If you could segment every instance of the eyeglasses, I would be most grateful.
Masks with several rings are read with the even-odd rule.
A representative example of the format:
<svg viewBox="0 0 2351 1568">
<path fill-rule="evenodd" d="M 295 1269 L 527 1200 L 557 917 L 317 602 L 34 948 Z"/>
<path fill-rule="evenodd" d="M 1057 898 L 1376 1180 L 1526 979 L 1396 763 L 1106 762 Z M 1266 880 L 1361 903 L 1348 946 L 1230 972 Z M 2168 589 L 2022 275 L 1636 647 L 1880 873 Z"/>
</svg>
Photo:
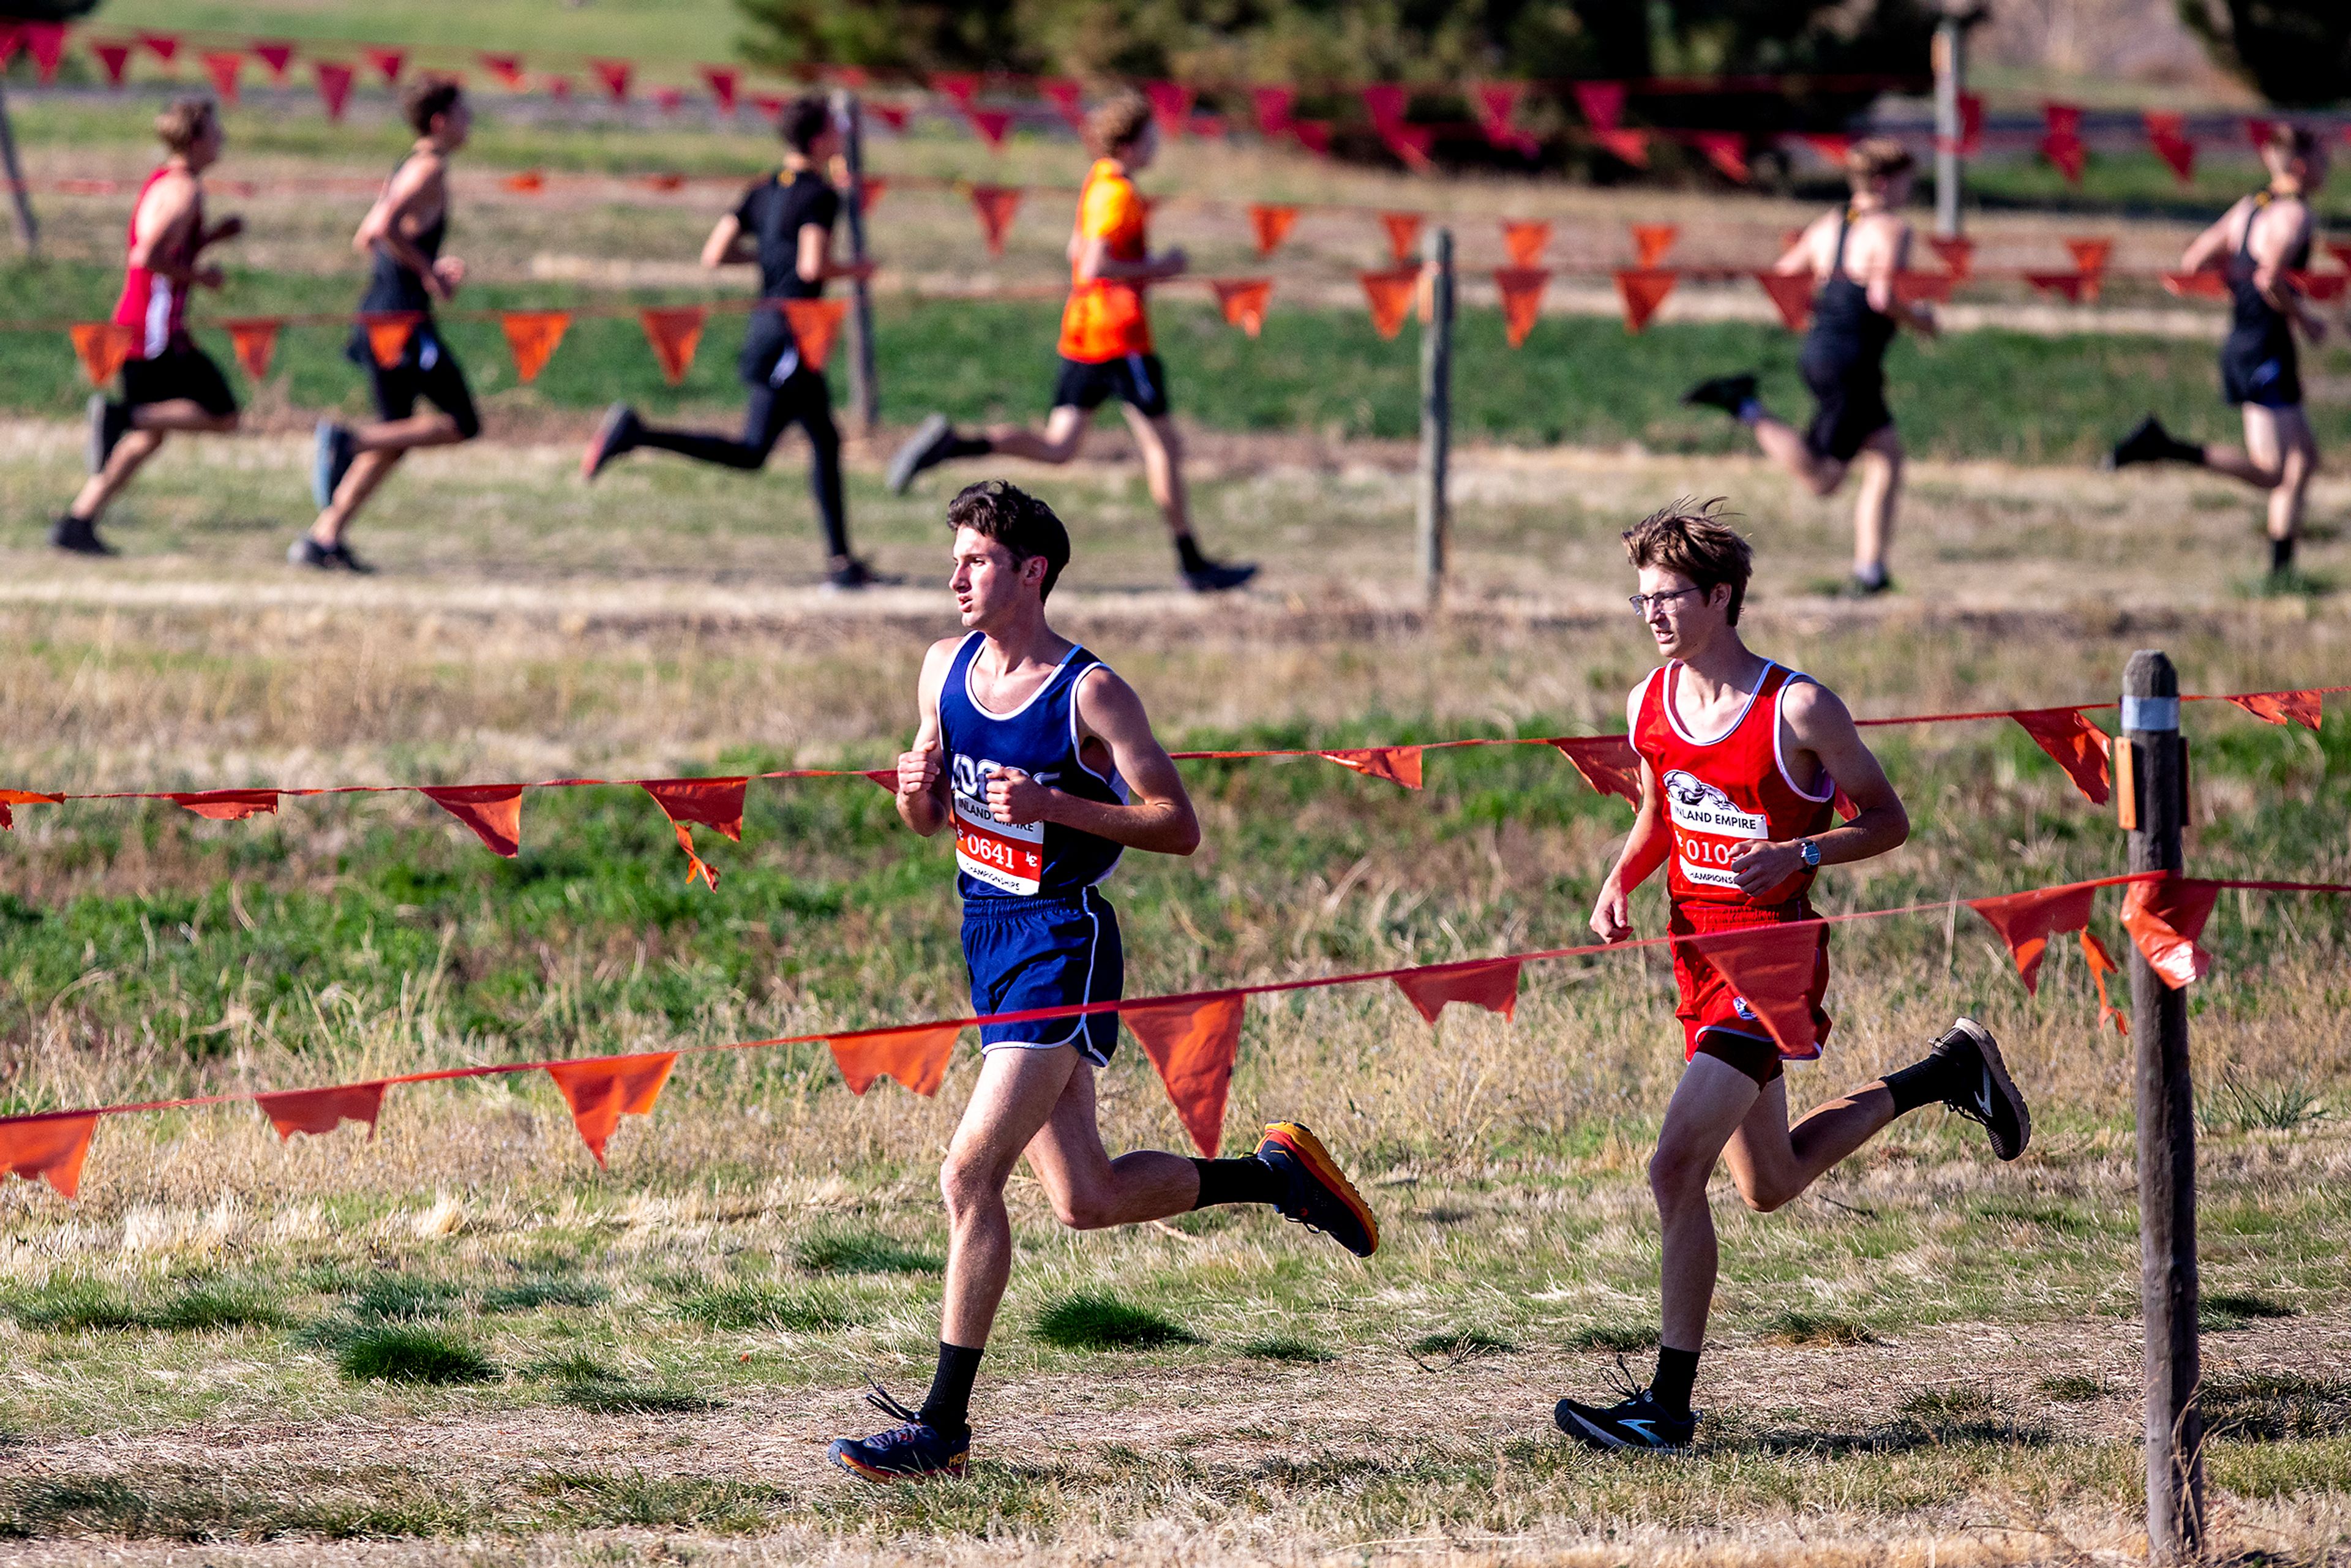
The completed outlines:
<svg viewBox="0 0 2351 1568">
<path fill-rule="evenodd" d="M 1645 595 L 1638 593 L 1628 596 L 1628 602 L 1636 614 L 1645 619 L 1655 610 L 1662 610 L 1674 600 L 1685 594 L 1703 593 L 1704 590 L 1694 586 L 1684 589 Z"/>
</svg>

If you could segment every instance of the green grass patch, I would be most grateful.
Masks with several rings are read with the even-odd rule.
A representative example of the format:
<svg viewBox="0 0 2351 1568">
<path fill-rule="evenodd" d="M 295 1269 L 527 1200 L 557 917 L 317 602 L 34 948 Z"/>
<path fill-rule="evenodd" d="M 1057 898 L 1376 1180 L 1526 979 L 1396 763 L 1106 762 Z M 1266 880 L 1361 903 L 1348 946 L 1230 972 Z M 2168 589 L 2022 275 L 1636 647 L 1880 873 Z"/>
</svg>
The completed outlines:
<svg viewBox="0 0 2351 1568">
<path fill-rule="evenodd" d="M 684 1415 L 706 1413 L 720 1407 L 721 1402 L 683 1389 L 584 1380 L 569 1383 L 558 1395 L 560 1404 L 598 1415 Z"/>
<path fill-rule="evenodd" d="M 1879 1343 L 1877 1336 L 1861 1323 L 1845 1318 L 1792 1310 L 1777 1314 L 1764 1323 L 1759 1332 L 1764 1342 L 1791 1347 L 1828 1348 L 1874 1344 Z"/>
<path fill-rule="evenodd" d="M 2254 1292 L 2222 1292 L 2201 1294 L 2199 1305 L 2199 1328 L 2205 1333 L 2226 1333 L 2247 1329 L 2256 1321 L 2288 1318 L 2299 1315 L 2297 1307 Z"/>
<path fill-rule="evenodd" d="M 807 1291 L 738 1284 L 703 1291 L 678 1301 L 676 1309 L 680 1315 L 715 1330 L 731 1332 L 768 1329 L 798 1333 L 831 1333 L 853 1325 L 856 1318 L 841 1301 Z"/>
<path fill-rule="evenodd" d="M 2311 1376 L 2294 1373 L 2265 1372 L 2207 1377 L 2199 1391 L 2199 1406 L 2208 1432 L 2214 1438 L 2272 1443 L 2337 1437 L 2351 1432 L 2351 1377 L 2337 1375 Z"/>
<path fill-rule="evenodd" d="M 611 1296 L 608 1288 L 590 1281 L 571 1278 L 555 1277 L 531 1280 L 484 1291 L 479 1297 L 482 1311 L 491 1313 L 525 1312 L 548 1307 L 587 1308 L 601 1305 Z"/>
<path fill-rule="evenodd" d="M 1990 1390 L 1976 1385 L 1959 1385 L 1949 1387 L 1920 1390 L 1906 1398 L 1900 1406 L 1901 1414 L 1921 1421 L 1940 1422 L 1980 1420 L 1991 1415 L 1998 1406 Z"/>
<path fill-rule="evenodd" d="M 381 1322 L 412 1321 L 441 1318 L 449 1314 L 462 1293 L 456 1287 L 438 1281 L 389 1274 L 371 1280 L 350 1298 L 350 1306 L 355 1317 Z"/>
<path fill-rule="evenodd" d="M 94 1283 L 79 1282 L 22 1299 L 8 1310 L 24 1328 L 59 1333 L 145 1330 L 177 1333 L 206 1333 L 250 1327 L 282 1326 L 286 1313 L 254 1287 L 214 1281 L 185 1288 L 151 1305 L 137 1305 L 118 1292 Z"/>
<path fill-rule="evenodd" d="M 1295 1364 L 1324 1364 L 1338 1360 L 1336 1354 L 1299 1335 L 1275 1335 L 1250 1340 L 1241 1346 L 1242 1354 L 1256 1359 Z"/>
<path fill-rule="evenodd" d="M 1469 1330 L 1443 1330 L 1422 1335 L 1410 1342 L 1406 1349 L 1416 1358 L 1440 1358 L 1453 1364 L 1494 1355 L 1515 1354 L 1519 1348 L 1514 1343 L 1480 1331 Z"/>
<path fill-rule="evenodd" d="M 2045 1396 L 2062 1403 L 2087 1403 L 2105 1397 L 2113 1391 L 2103 1380 L 2086 1375 L 2073 1374 L 2044 1376 L 2036 1383 L 2036 1390 Z"/>
<path fill-rule="evenodd" d="M 1656 1348 L 1660 1342 L 1659 1332 L 1656 1324 L 1593 1324 L 1570 1333 L 1563 1340 L 1564 1347 L 1572 1351 L 1589 1353 L 1631 1354 Z"/>
<path fill-rule="evenodd" d="M 1031 1331 L 1039 1340 L 1062 1349 L 1082 1351 L 1145 1350 L 1204 1343 L 1201 1338 L 1172 1320 L 1129 1304 L 1106 1292 L 1081 1292 L 1050 1301 L 1037 1314 Z"/>
<path fill-rule="evenodd" d="M 794 1249 L 799 1266 L 810 1272 L 823 1274 L 937 1274 L 944 1271 L 944 1259 L 932 1251 L 909 1246 L 879 1232 L 825 1230 L 802 1238 Z"/>
<path fill-rule="evenodd" d="M 350 1334 L 341 1345 L 337 1363 L 343 1375 L 352 1380 L 432 1385 L 469 1385 L 494 1381 L 500 1375 L 493 1364 L 474 1346 L 443 1332 L 430 1328 L 403 1326 L 364 1329 Z"/>
</svg>

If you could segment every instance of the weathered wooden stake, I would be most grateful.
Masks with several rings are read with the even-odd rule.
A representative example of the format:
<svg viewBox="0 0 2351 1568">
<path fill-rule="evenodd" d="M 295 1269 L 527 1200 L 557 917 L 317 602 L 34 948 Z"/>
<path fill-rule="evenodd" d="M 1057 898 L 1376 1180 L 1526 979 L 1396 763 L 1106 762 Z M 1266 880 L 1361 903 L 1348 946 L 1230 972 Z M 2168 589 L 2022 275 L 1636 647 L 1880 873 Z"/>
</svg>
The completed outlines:
<svg viewBox="0 0 2351 1568">
<path fill-rule="evenodd" d="M 1455 300 L 1454 241 L 1449 227 L 1431 227 L 1423 240 L 1425 319 L 1421 340 L 1421 441 L 1416 494 L 1418 559 L 1427 608 L 1434 611 L 1441 602 L 1446 565 L 1450 418 L 1450 371 Z"/>
<path fill-rule="evenodd" d="M 1936 135 L 1936 233 L 1946 237 L 1960 234 L 1962 174 L 1960 98 L 1965 89 L 1965 50 L 1968 27 L 1978 18 L 1955 9 L 1948 10 L 1938 25 L 1931 46 Z"/>
<path fill-rule="evenodd" d="M 851 294 L 848 375 L 851 404 L 860 436 L 872 436 L 878 421 L 878 384 L 875 372 L 870 283 L 862 277 L 852 280 Z M 863 204 L 862 154 L 862 113 L 858 98 L 847 89 L 836 89 L 832 96 L 832 115 L 841 131 L 841 152 L 848 176 L 844 207 L 852 263 L 862 265 L 867 259 Z"/>
<path fill-rule="evenodd" d="M 4 163 L 23 238 L 28 254 L 38 254 L 39 230 L 24 178 L 5 96 L 0 93 L 0 163 Z"/>
<path fill-rule="evenodd" d="M 2151 1560 L 2176 1563 L 2199 1554 L 2203 1532 L 2202 1427 L 2198 1404 L 2199 1360 L 2193 1094 L 2185 993 L 2168 987 L 2134 946 L 2129 960 L 2136 1065 L 2138 1172 L 2141 1219 L 2147 1523 Z M 2130 747 L 2128 782 L 2137 796 L 2119 804 L 2128 832 L 2128 866 L 2132 872 L 2182 871 L 2187 768 L 2176 670 L 2163 652 L 2135 652 L 2125 671 L 2120 745 Z"/>
</svg>

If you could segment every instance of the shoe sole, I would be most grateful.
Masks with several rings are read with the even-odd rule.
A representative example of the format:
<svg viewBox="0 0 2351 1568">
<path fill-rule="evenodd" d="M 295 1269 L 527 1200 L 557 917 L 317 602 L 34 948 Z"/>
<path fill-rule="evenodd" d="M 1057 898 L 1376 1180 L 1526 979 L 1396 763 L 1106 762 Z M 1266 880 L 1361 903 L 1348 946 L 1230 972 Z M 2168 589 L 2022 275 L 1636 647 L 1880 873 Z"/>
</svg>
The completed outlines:
<svg viewBox="0 0 2351 1568">
<path fill-rule="evenodd" d="M 1960 1016 L 1955 1019 L 1954 1028 L 1965 1029 L 1992 1076 L 1995 1087 L 2015 1113 L 2019 1128 L 2018 1145 L 2015 1153 L 1999 1155 L 2005 1163 L 2020 1156 L 2029 1145 L 2032 1124 L 2029 1104 L 2015 1085 L 2007 1070 L 1996 1039 L 1988 1029 L 1970 1018 Z"/>
<path fill-rule="evenodd" d="M 1618 1437 L 1587 1420 L 1577 1410 L 1566 1410 L 1566 1420 L 1561 1420 L 1559 1411 L 1555 1409 L 1554 1421 L 1567 1436 L 1605 1451 L 1627 1451 L 1647 1453 L 1681 1453 L 1688 1445 L 1649 1444 L 1636 1445 Z M 1568 1426 L 1566 1421 L 1573 1421 L 1573 1428 Z"/>
<path fill-rule="evenodd" d="M 1369 1242 L 1368 1249 L 1358 1256 L 1368 1258 L 1376 1252 L 1379 1243 L 1379 1228 L 1374 1216 L 1347 1176 L 1341 1171 L 1317 1135 L 1304 1124 L 1291 1122 L 1270 1124 L 1264 1137 L 1278 1144 L 1301 1162 L 1317 1183 L 1341 1199 L 1363 1227 Z"/>
<path fill-rule="evenodd" d="M 921 1482 L 940 1479 L 959 1479 L 965 1477 L 965 1469 L 960 1463 L 940 1470 L 914 1473 L 885 1471 L 861 1463 L 847 1454 L 835 1451 L 829 1456 L 836 1465 L 860 1479 L 874 1484 L 883 1485 Z"/>
<path fill-rule="evenodd" d="M 580 465 L 582 481 L 593 482 L 607 461 L 607 452 L 628 412 L 626 404 L 615 404 L 609 409 L 589 447 L 583 454 Z"/>
<path fill-rule="evenodd" d="M 885 478 L 886 486 L 894 495 L 904 495 L 910 486 L 917 472 L 916 462 L 920 455 L 946 432 L 950 423 L 943 414 L 933 414 L 925 419 L 893 458 Z"/>
</svg>

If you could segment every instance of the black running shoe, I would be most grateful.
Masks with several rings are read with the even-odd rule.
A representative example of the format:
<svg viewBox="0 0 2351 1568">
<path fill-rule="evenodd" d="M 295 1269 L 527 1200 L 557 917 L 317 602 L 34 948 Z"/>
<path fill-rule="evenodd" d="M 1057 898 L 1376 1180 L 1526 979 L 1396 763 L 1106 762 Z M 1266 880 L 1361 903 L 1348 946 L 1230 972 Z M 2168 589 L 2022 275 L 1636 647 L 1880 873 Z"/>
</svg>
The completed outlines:
<svg viewBox="0 0 2351 1568">
<path fill-rule="evenodd" d="M 1605 1451 L 1625 1450 L 1677 1452 L 1689 1447 L 1698 1417 L 1695 1410 L 1677 1416 L 1663 1409 L 1647 1388 L 1635 1387 L 1616 1404 L 1605 1407 L 1563 1397 L 1555 1406 L 1554 1420 L 1562 1432 L 1590 1447 Z"/>
<path fill-rule="evenodd" d="M 50 542 L 54 548 L 71 553 L 98 557 L 110 557 L 120 553 L 98 536 L 94 521 L 67 514 L 57 517 L 51 530 Z"/>
<path fill-rule="evenodd" d="M 1679 401 L 1685 406 L 1712 406 L 1735 416 L 1746 403 L 1756 397 L 1758 390 L 1757 378 L 1750 372 L 1709 379 L 1696 385 L 1684 393 Z"/>
<path fill-rule="evenodd" d="M 893 494 L 904 494 L 916 476 L 946 459 L 955 434 L 946 415 L 935 413 L 927 417 L 894 455 L 886 475 L 886 485 Z"/>
<path fill-rule="evenodd" d="M 88 473 L 95 476 L 103 470 L 114 448 L 130 427 L 130 411 L 127 405 L 115 402 L 102 393 L 93 393 L 87 402 L 89 434 L 87 452 Z"/>
<path fill-rule="evenodd" d="M 372 574 L 376 570 L 372 564 L 355 555 L 346 542 L 339 541 L 334 545 L 324 548 L 332 559 L 334 565 L 358 575 Z"/>
<path fill-rule="evenodd" d="M 287 564 L 320 570 L 333 570 L 341 565 L 340 546 L 323 546 L 308 534 L 303 534 L 289 545 L 287 554 Z"/>
<path fill-rule="evenodd" d="M 2010 1076 L 1995 1038 L 1985 1027 L 1962 1016 L 1936 1042 L 1929 1055 L 1945 1062 L 1945 1107 L 1985 1127 L 1995 1154 L 2003 1162 L 2014 1160 L 2025 1150 L 2031 1135 L 2030 1108 Z"/>
<path fill-rule="evenodd" d="M 1841 591 L 1841 596 L 1847 599 L 1864 600 L 1876 597 L 1894 591 L 1895 585 L 1889 575 L 1881 572 L 1874 576 L 1866 576 L 1857 573 L 1848 580 Z"/>
<path fill-rule="evenodd" d="M 2155 415 L 2148 414 L 2110 450 L 2100 465 L 2105 471 L 2111 471 L 2137 464 L 2182 460 L 2183 444 L 2168 433 Z"/>
<path fill-rule="evenodd" d="M 1285 1218 L 1327 1235 L 1358 1258 L 1368 1258 L 1377 1249 L 1379 1237 L 1375 1217 L 1316 1135 L 1303 1123 L 1285 1122 L 1269 1125 L 1255 1156 L 1286 1176 L 1289 1191 L 1277 1208 Z"/>
<path fill-rule="evenodd" d="M 1218 563 L 1206 560 L 1198 569 L 1184 570 L 1183 575 L 1186 586 L 1192 592 L 1207 594 L 1226 591 L 1244 586 L 1257 575 L 1259 568 L 1253 563 Z"/>
<path fill-rule="evenodd" d="M 854 592 L 872 587 L 895 586 L 903 583 L 904 578 L 874 571 L 866 562 L 853 557 L 828 568 L 824 589 L 828 592 Z"/>
<path fill-rule="evenodd" d="M 966 1473 L 970 1440 L 968 1431 L 952 1438 L 922 1420 L 920 1416 L 877 1385 L 864 1396 L 867 1402 L 902 1424 L 864 1439 L 838 1438 L 829 1446 L 829 1456 L 835 1464 L 865 1480 L 882 1484 L 961 1477 Z"/>
<path fill-rule="evenodd" d="M 316 425 L 312 477 L 313 500 L 321 511 L 330 505 L 352 461 L 354 450 L 350 430 L 332 420 L 322 420 Z"/>
<path fill-rule="evenodd" d="M 582 455 L 580 471 L 583 480 L 593 481 L 611 460 L 634 448 L 642 423 L 632 407 L 624 402 L 615 402 L 609 407 L 594 437 Z"/>
</svg>

